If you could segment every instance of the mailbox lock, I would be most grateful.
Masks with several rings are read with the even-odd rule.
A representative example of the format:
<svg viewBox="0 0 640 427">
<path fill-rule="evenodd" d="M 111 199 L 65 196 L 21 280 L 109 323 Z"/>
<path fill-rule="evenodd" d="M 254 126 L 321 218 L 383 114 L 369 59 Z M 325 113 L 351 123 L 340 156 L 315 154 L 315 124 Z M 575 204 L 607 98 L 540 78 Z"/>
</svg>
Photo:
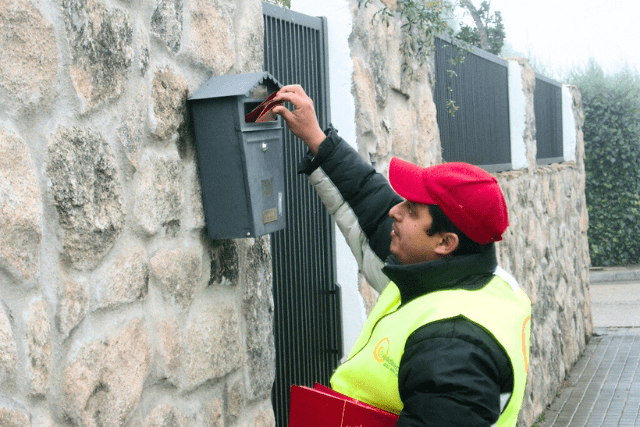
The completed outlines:
<svg viewBox="0 0 640 427">
<path fill-rule="evenodd" d="M 262 148 L 263 152 L 266 152 L 267 150 L 267 145 L 264 141 L 262 144 Z"/>
</svg>

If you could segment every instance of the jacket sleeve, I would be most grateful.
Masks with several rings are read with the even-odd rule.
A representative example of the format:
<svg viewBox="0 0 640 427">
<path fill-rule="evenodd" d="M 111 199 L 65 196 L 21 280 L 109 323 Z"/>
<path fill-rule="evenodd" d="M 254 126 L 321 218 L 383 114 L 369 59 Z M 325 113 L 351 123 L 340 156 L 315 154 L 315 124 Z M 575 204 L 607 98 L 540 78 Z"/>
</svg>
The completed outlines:
<svg viewBox="0 0 640 427">
<path fill-rule="evenodd" d="M 496 424 L 504 403 L 510 395 L 513 379 L 509 360 L 503 349 L 480 327 L 463 318 L 428 325 L 416 331 L 407 341 L 399 372 L 399 389 L 404 408 L 399 417 L 397 427 L 488 427 Z"/>
<path fill-rule="evenodd" d="M 393 190 L 384 176 L 376 172 L 374 168 L 363 160 L 360 155 L 341 138 L 334 129 L 330 128 L 327 132 L 327 137 L 320 147 L 316 157 L 307 156 L 300 166 L 300 172 L 308 174 L 310 182 L 317 191 L 327 210 L 334 218 L 357 261 L 360 268 L 368 282 L 380 293 L 389 281 L 381 270 L 389 253 L 391 225 L 393 221 L 388 215 L 390 209 L 403 200 Z"/>
</svg>

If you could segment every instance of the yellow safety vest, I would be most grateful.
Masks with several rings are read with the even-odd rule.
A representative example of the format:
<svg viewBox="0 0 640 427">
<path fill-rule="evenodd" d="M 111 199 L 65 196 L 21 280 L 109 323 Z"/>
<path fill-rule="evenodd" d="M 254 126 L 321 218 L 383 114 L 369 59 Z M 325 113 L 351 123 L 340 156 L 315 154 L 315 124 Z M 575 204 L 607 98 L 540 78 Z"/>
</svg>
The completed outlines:
<svg viewBox="0 0 640 427">
<path fill-rule="evenodd" d="M 475 290 L 460 289 L 436 291 L 415 299 L 401 306 L 400 294 L 396 285 L 391 282 L 381 294 L 358 339 L 351 350 L 347 361 L 337 368 L 331 379 L 332 388 L 341 393 L 388 411 L 398 414 L 404 409 L 398 390 L 398 371 L 407 338 L 417 329 L 426 324 L 461 315 L 486 329 L 502 345 L 510 359 L 514 375 L 514 383 L 512 395 L 497 423 L 499 427 L 515 426 L 523 401 L 528 367 L 529 351 L 531 301 L 519 287 L 514 289 L 500 277 L 495 276 L 483 288 Z"/>
</svg>

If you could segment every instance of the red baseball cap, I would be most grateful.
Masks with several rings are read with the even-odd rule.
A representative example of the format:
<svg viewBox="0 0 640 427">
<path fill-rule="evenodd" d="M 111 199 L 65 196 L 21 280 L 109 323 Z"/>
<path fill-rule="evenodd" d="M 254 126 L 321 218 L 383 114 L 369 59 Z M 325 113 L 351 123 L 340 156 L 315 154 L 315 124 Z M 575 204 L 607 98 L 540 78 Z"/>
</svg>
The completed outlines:
<svg viewBox="0 0 640 427">
<path fill-rule="evenodd" d="M 485 244 L 502 240 L 502 234 L 509 225 L 507 208 L 503 194 L 495 177 L 478 167 L 467 163 L 457 162 L 446 163 L 428 167 L 421 167 L 395 157 L 391 159 L 389 170 L 389 181 L 394 190 L 402 197 L 412 202 L 430 205 L 437 205 L 450 220 L 470 239 L 480 244 Z"/>
</svg>

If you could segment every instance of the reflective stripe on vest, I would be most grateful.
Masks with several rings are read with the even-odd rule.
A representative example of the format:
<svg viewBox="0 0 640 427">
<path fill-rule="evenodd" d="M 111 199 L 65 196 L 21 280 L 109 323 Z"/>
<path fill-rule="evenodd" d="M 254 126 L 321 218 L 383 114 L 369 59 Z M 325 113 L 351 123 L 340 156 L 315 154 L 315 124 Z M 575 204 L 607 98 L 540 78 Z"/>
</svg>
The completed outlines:
<svg viewBox="0 0 640 427">
<path fill-rule="evenodd" d="M 331 385 L 334 390 L 399 415 L 403 407 L 398 388 L 398 371 L 407 338 L 417 329 L 426 324 L 462 315 L 490 332 L 506 351 L 510 359 L 514 373 L 514 386 L 512 396 L 496 424 L 501 427 L 515 426 L 523 400 L 528 366 L 531 305 L 530 300 L 520 288 L 511 286 L 500 277 L 496 276 L 483 288 L 476 290 L 444 290 L 430 293 L 400 307 L 400 295 L 396 284 L 390 283 L 380 296 L 360 335 L 350 353 L 347 361 L 338 367 L 331 379 Z"/>
</svg>

